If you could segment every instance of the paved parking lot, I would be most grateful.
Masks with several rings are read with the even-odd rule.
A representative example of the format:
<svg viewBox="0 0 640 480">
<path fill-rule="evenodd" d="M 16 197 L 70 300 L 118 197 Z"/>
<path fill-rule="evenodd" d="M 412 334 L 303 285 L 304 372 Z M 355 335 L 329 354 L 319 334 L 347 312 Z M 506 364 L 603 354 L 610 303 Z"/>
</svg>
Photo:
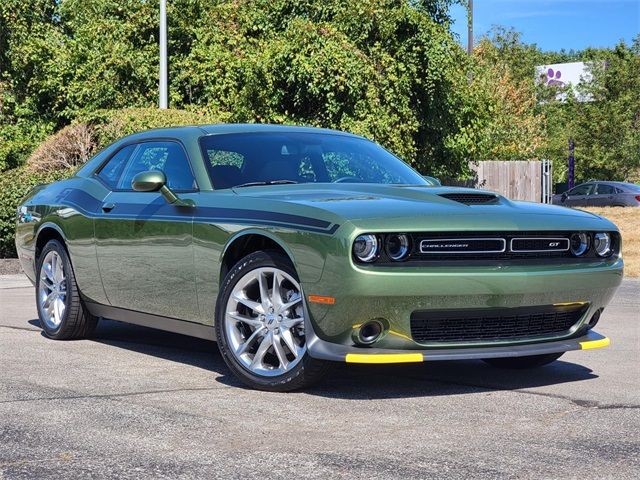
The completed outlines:
<svg viewBox="0 0 640 480">
<path fill-rule="evenodd" d="M 597 330 L 613 338 L 610 348 L 569 353 L 553 365 L 529 372 L 500 371 L 475 361 L 395 366 L 338 366 L 329 380 L 312 390 L 290 394 L 265 393 L 243 389 L 228 372 L 213 343 L 109 321 L 102 322 L 93 341 L 53 342 L 43 337 L 37 324 L 33 290 L 19 276 L 0 277 L 0 479 L 7 478 L 254 478 L 473 478 L 639 478 L 640 466 L 640 282 L 625 281 L 612 305 L 606 311 Z"/>
</svg>

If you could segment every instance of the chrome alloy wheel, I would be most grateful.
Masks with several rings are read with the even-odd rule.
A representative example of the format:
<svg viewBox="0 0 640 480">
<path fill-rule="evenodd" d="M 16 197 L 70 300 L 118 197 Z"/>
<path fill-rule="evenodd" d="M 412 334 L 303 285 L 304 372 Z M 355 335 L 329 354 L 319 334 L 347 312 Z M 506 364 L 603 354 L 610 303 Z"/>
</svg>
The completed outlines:
<svg viewBox="0 0 640 480">
<path fill-rule="evenodd" d="M 261 267 L 248 272 L 238 281 L 229 297 L 225 311 L 225 331 L 231 351 L 240 364 L 256 375 L 269 376 L 278 376 L 294 368 L 303 357 L 306 351 L 304 328 L 304 312 L 300 285 L 293 277 L 278 268 L 270 267 Z"/>
<path fill-rule="evenodd" d="M 66 283 L 63 260 L 57 252 L 52 250 L 48 252 L 42 263 L 40 274 L 40 280 L 38 288 L 38 298 L 42 319 L 48 327 L 55 330 L 60 326 L 66 309 L 67 298 Z"/>
</svg>

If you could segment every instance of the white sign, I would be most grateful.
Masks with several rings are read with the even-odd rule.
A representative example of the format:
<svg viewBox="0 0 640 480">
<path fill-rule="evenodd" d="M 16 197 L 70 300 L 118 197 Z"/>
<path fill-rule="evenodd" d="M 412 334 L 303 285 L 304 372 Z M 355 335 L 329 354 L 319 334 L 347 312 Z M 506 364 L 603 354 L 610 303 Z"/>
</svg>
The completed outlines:
<svg viewBox="0 0 640 480">
<path fill-rule="evenodd" d="M 566 63 L 544 65 L 536 67 L 536 75 L 537 79 L 547 85 L 563 87 L 571 87 L 577 100 L 583 102 L 591 101 L 592 99 L 590 95 L 582 93 L 576 88 L 580 83 L 590 83 L 593 79 L 588 65 L 583 62 Z M 566 99 L 566 93 L 559 93 L 556 98 L 561 101 Z"/>
</svg>

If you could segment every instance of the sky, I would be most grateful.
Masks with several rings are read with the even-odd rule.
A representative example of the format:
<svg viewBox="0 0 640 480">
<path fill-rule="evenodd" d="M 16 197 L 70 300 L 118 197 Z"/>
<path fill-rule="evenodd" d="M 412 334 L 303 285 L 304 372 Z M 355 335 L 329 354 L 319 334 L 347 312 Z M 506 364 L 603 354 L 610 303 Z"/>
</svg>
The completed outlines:
<svg viewBox="0 0 640 480">
<path fill-rule="evenodd" d="M 512 27 L 521 32 L 526 43 L 535 43 L 543 50 L 579 50 L 588 47 L 613 47 L 623 38 L 629 45 L 640 30 L 640 0 L 474 0 L 474 38 L 478 38 L 491 29 L 493 25 Z M 451 13 L 455 21 L 453 29 L 463 44 L 467 45 L 467 12 L 463 6 L 454 6 Z"/>
</svg>

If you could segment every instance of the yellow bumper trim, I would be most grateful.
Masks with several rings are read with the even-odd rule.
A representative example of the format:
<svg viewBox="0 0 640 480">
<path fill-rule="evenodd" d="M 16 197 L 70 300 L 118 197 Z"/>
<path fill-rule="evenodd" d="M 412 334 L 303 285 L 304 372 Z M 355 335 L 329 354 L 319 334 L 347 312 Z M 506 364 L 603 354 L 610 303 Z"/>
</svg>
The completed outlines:
<svg viewBox="0 0 640 480">
<path fill-rule="evenodd" d="M 600 348 L 608 346 L 610 343 L 610 339 L 608 338 L 604 338 L 602 339 L 590 341 L 580 342 L 580 346 L 582 350 L 589 349 Z"/>
<path fill-rule="evenodd" d="M 347 353 L 345 359 L 347 363 L 378 364 L 405 363 L 423 362 L 424 359 L 422 353 L 391 354 L 361 354 Z"/>
</svg>

